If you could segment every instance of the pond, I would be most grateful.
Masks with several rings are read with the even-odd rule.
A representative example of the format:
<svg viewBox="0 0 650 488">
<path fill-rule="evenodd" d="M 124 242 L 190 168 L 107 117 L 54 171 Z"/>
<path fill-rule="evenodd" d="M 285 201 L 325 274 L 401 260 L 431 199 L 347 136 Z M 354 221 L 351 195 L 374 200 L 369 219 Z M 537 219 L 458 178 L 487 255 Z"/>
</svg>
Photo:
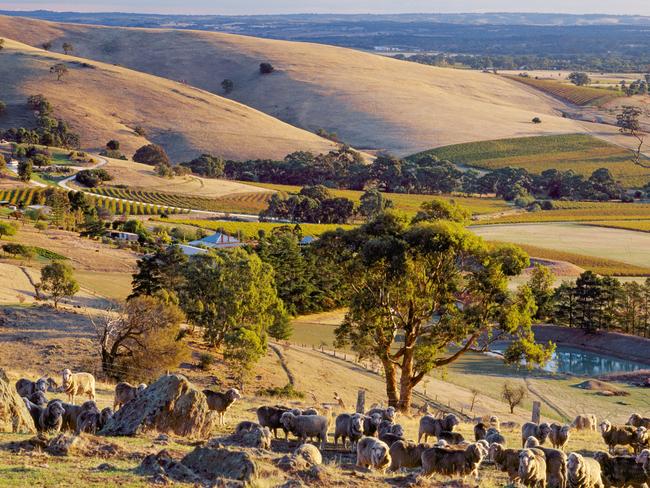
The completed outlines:
<svg viewBox="0 0 650 488">
<path fill-rule="evenodd" d="M 598 376 L 611 373 L 624 372 L 630 372 L 643 369 L 650 369 L 650 363 L 646 364 L 634 361 L 621 359 L 568 346 L 562 346 L 558 345 L 551 360 L 542 368 L 545 371 L 557 373 L 565 373 L 580 376 Z M 505 344 L 496 344 L 492 346 L 491 350 L 495 352 L 503 352 L 506 346 Z"/>
</svg>

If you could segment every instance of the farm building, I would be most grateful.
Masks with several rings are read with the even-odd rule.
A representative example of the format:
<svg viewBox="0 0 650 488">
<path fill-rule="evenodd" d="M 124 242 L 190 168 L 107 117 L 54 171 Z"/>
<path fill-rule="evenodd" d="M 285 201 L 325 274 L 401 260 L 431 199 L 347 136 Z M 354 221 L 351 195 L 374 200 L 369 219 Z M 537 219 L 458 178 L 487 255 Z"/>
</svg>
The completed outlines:
<svg viewBox="0 0 650 488">
<path fill-rule="evenodd" d="M 242 246 L 242 242 L 234 237 L 224 233 L 218 232 L 210 236 L 205 237 L 201 239 L 189 242 L 189 246 L 200 247 L 205 247 L 221 249 L 224 248 L 232 248 Z"/>
<path fill-rule="evenodd" d="M 208 252 L 206 249 L 201 248 L 189 245 L 181 244 L 179 247 L 183 253 L 187 256 L 192 256 L 200 254 L 204 254 Z"/>
<path fill-rule="evenodd" d="M 106 236 L 117 240 L 121 240 L 129 242 L 137 242 L 139 238 L 138 234 L 134 233 L 121 231 L 117 230 L 108 230 L 105 234 Z"/>
</svg>

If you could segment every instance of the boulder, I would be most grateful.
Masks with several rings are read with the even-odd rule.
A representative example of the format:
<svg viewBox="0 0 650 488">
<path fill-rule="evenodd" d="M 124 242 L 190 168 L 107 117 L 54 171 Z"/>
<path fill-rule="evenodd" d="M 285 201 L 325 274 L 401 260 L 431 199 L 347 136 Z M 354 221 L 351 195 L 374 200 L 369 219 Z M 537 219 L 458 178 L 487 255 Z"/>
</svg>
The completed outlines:
<svg viewBox="0 0 650 488">
<path fill-rule="evenodd" d="M 36 429 L 32 418 L 26 406 L 24 401 L 18 394 L 14 385 L 10 383 L 7 376 L 4 371 L 0 369 L 0 432 L 15 433 L 35 433 Z"/>
<path fill-rule="evenodd" d="M 236 432 L 226 437 L 216 438 L 209 441 L 208 447 L 222 447 L 222 445 L 229 445 L 243 447 L 263 449 L 270 450 L 272 437 L 270 430 L 266 427 L 257 426 L 249 430 L 243 430 L 239 432 Z"/>
<path fill-rule="evenodd" d="M 195 387 L 182 375 L 171 374 L 163 376 L 144 390 L 141 394 L 118 410 L 101 431 L 100 434 L 114 436 L 133 436 L 145 431 L 157 431 L 163 433 L 170 433 L 180 436 L 196 438 L 204 438 L 208 436 L 216 425 L 217 415 L 209 409 L 205 395 Z"/>
<path fill-rule="evenodd" d="M 197 447 L 182 459 L 181 463 L 201 478 L 210 481 L 221 479 L 233 480 L 242 482 L 247 484 L 257 477 L 257 466 L 249 453 L 240 450 L 225 448 L 221 448 Z"/>
<path fill-rule="evenodd" d="M 181 463 L 174 460 L 166 450 L 162 450 L 157 454 L 151 454 L 145 457 L 138 468 L 136 469 L 136 473 L 142 475 L 151 476 L 157 479 L 169 478 L 175 481 L 195 483 L 201 481 L 191 470 Z"/>
</svg>

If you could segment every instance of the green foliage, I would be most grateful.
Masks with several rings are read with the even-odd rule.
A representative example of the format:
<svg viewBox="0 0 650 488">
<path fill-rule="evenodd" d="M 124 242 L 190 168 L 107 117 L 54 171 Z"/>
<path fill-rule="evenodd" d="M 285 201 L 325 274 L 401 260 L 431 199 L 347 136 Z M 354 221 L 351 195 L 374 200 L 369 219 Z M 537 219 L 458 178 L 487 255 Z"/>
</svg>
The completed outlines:
<svg viewBox="0 0 650 488">
<path fill-rule="evenodd" d="M 207 353 L 201 353 L 199 356 L 199 362 L 198 366 L 201 370 L 206 371 L 207 371 L 214 365 L 216 361 L 215 357 L 211 354 Z"/>
<path fill-rule="evenodd" d="M 113 179 L 111 175 L 103 168 L 98 169 L 82 170 L 78 172 L 75 176 L 75 180 L 84 186 L 92 188 L 100 185 L 104 182 L 109 181 Z"/>
<path fill-rule="evenodd" d="M 74 47 L 72 43 L 68 42 L 64 42 L 62 45 L 62 48 L 65 54 L 68 55 L 72 52 L 74 51 Z"/>
<path fill-rule="evenodd" d="M 24 245 L 16 243 L 9 243 L 2 246 L 3 251 L 15 257 L 20 256 L 24 258 L 29 259 L 33 258 L 35 254 L 34 248 Z"/>
<path fill-rule="evenodd" d="M 282 387 L 270 387 L 257 391 L 258 395 L 278 398 L 291 399 L 302 399 L 306 397 L 305 393 L 295 389 L 294 385 L 289 383 Z"/>
<path fill-rule="evenodd" d="M 591 80 L 587 73 L 581 72 L 573 72 L 569 74 L 568 78 L 574 85 L 581 86 L 589 85 L 591 82 Z"/>
<path fill-rule="evenodd" d="M 413 219 L 413 223 L 416 223 L 426 221 L 432 222 L 438 220 L 447 220 L 460 223 L 464 223 L 468 222 L 471 216 L 470 212 L 465 208 L 457 204 L 453 201 L 448 201 L 435 199 L 428 202 L 423 203 L 420 210 Z"/>
<path fill-rule="evenodd" d="M 57 81 L 60 81 L 68 72 L 69 71 L 66 64 L 64 63 L 58 63 L 50 67 L 50 72 L 54 74 L 57 78 Z"/>
<path fill-rule="evenodd" d="M 260 213 L 261 220 L 272 218 L 286 220 L 293 222 L 305 222 L 331 224 L 342 224 L 347 223 L 354 213 L 354 201 L 341 197 L 332 198 L 328 190 L 322 185 L 302 187 L 299 194 L 284 198 L 277 194 L 273 194 L 269 201 L 267 209 Z"/>
<path fill-rule="evenodd" d="M 228 94 L 232 92 L 234 88 L 234 82 L 229 79 L 225 79 L 221 82 L 221 86 L 225 94 Z"/>
<path fill-rule="evenodd" d="M 259 67 L 260 73 L 264 75 L 272 73 L 274 70 L 274 68 L 270 63 L 266 62 L 262 62 Z"/>
<path fill-rule="evenodd" d="M 16 234 L 17 230 L 17 226 L 14 224 L 10 222 L 6 222 L 0 221 L 0 239 L 6 236 L 12 236 Z"/>
<path fill-rule="evenodd" d="M 376 189 L 371 189 L 364 192 L 360 199 L 360 203 L 358 211 L 364 217 L 369 220 L 375 217 L 386 210 L 393 208 L 393 202 Z"/>
<path fill-rule="evenodd" d="M 533 295 L 537 309 L 535 318 L 539 320 L 545 320 L 550 317 L 553 311 L 553 300 L 555 276 L 552 270 L 549 267 L 536 263 L 533 268 L 528 283 L 528 285 Z"/>
<path fill-rule="evenodd" d="M 115 151 L 119 151 L 120 147 L 120 143 L 118 140 L 114 140 L 114 139 L 107 142 L 106 147 L 108 150 Z"/>
<path fill-rule="evenodd" d="M 170 166 L 171 164 L 167 155 L 163 148 L 155 144 L 149 144 L 139 148 L 133 156 L 133 160 L 140 163 L 151 165 L 151 166 L 164 165 Z"/>
<path fill-rule="evenodd" d="M 79 290 L 79 285 L 73 275 L 73 270 L 70 264 L 64 262 L 56 261 L 42 268 L 41 273 L 41 289 L 50 294 L 56 308 L 58 308 L 58 304 L 62 298 L 74 296 Z"/>
<path fill-rule="evenodd" d="M 20 180 L 24 182 L 28 182 L 31 180 L 33 172 L 33 165 L 31 160 L 24 160 L 19 162 L 18 167 L 18 175 Z"/>
</svg>

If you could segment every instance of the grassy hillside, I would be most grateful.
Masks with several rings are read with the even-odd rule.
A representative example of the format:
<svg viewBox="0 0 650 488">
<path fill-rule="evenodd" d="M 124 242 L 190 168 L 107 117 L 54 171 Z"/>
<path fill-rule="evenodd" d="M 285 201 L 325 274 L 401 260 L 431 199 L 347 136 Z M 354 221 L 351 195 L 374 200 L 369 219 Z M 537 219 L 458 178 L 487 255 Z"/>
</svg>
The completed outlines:
<svg viewBox="0 0 650 488">
<path fill-rule="evenodd" d="M 64 41 L 74 44 L 76 55 L 118 64 L 174 80 L 181 80 L 214 93 L 223 93 L 221 83 L 225 78 L 234 81 L 234 88 L 229 97 L 295 125 L 312 131 L 321 128 L 336 132 L 341 140 L 359 148 L 384 149 L 400 154 L 407 154 L 433 147 L 477 140 L 544 134 L 582 132 L 576 122 L 558 116 L 553 106 L 560 104 L 505 78 L 473 71 L 431 67 L 347 49 L 321 45 L 262 39 L 219 33 L 180 30 L 115 28 L 52 23 L 18 18 L 0 17 L 0 34 L 35 46 L 49 40 L 59 52 Z M 260 75 L 260 62 L 270 62 L 277 70 L 269 75 Z M 530 123 L 534 116 L 542 117 L 545 124 L 537 125 Z"/>
<path fill-rule="evenodd" d="M 429 154 L 458 163 L 486 169 L 495 169 L 509 166 L 524 168 L 532 173 L 540 173 L 546 169 L 571 170 L 588 177 L 595 169 L 607 167 L 617 179 L 627 186 L 640 186 L 650 180 L 650 169 L 642 168 L 631 162 L 631 151 L 585 134 L 572 134 L 548 136 L 504 139 L 447 146 L 424 152 L 414 156 Z"/>
<path fill-rule="evenodd" d="M 4 128 L 35 124 L 33 115 L 26 105 L 27 96 L 42 93 L 52 102 L 57 116 L 66 120 L 81 136 L 82 148 L 93 150 L 101 149 L 108 140 L 115 138 L 121 141 L 124 152 L 130 155 L 139 147 L 150 141 L 162 144 L 174 160 L 187 160 L 205 151 L 236 159 L 263 158 L 279 158 L 295 150 L 327 151 L 334 146 L 331 142 L 282 122 L 274 118 L 233 101 L 177 82 L 94 61 L 88 63 L 78 58 L 36 49 L 20 43 L 8 40 L 1 54 L 0 73 L 0 92 L 8 107 L 7 112 L 0 120 L 0 126 Z M 60 82 L 48 70 L 56 63 L 65 63 L 69 71 Z M 134 131 L 135 126 L 142 126 L 146 131 L 146 138 L 137 135 Z M 6 34 L 0 28 L 0 37 Z"/>
</svg>

